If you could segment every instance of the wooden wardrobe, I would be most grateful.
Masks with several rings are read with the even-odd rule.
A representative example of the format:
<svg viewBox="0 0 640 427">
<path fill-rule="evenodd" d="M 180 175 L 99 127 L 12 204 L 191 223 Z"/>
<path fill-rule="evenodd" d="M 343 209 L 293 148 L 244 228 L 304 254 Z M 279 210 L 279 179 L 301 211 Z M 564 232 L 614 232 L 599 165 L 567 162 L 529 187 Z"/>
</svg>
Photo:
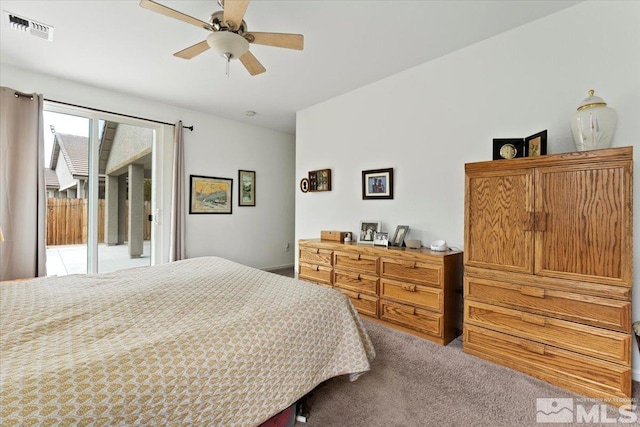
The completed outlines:
<svg viewBox="0 0 640 427">
<path fill-rule="evenodd" d="M 629 403 L 632 391 L 631 360 L 632 345 L 631 310 L 632 270 L 632 147 L 620 148 L 465 164 L 464 326 L 464 352 L 510 367 L 551 383 L 587 396 L 601 398 L 614 405 Z"/>
</svg>

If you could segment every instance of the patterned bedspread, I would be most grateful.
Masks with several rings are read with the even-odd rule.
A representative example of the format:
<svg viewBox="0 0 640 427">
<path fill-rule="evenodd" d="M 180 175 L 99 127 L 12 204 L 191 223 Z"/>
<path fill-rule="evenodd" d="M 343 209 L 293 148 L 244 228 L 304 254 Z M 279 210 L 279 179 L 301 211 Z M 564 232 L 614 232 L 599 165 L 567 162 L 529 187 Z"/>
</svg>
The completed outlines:
<svg viewBox="0 0 640 427">
<path fill-rule="evenodd" d="M 289 406 L 324 380 L 342 374 L 358 375 L 368 370 L 375 353 L 369 338 L 348 298 L 333 290 L 258 270 L 215 257 L 204 257 L 151 267 L 144 267 L 97 275 L 74 275 L 0 284 L 0 425 L 176 425 L 255 426 Z"/>
</svg>

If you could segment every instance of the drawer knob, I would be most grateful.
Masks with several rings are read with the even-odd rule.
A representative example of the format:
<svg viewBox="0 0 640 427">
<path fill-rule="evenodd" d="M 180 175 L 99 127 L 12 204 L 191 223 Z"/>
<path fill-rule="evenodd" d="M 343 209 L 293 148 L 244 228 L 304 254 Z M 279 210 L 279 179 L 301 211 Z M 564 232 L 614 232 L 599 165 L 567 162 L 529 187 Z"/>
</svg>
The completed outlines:
<svg viewBox="0 0 640 427">
<path fill-rule="evenodd" d="M 527 351 L 541 355 L 545 355 L 545 347 L 546 346 L 533 343 L 525 342 L 520 342 L 520 347 Z"/>
<path fill-rule="evenodd" d="M 407 291 L 410 292 L 416 292 L 416 285 L 402 285 L 402 288 Z"/>
<path fill-rule="evenodd" d="M 524 295 L 540 298 L 544 298 L 545 296 L 545 289 L 541 288 L 525 286 L 522 286 L 520 292 Z"/>
<path fill-rule="evenodd" d="M 316 248 L 316 252 L 314 253 L 319 254 L 320 253 L 320 249 L 318 248 Z"/>
<path fill-rule="evenodd" d="M 530 314 L 526 313 L 522 313 L 521 316 L 521 320 L 528 323 L 534 324 L 540 326 L 544 326 L 546 325 L 546 321 L 545 317 Z"/>
<path fill-rule="evenodd" d="M 317 265 L 315 265 L 314 268 L 315 271 L 319 271 L 320 267 Z"/>
<path fill-rule="evenodd" d="M 349 258 L 353 260 L 359 261 L 361 258 L 360 254 L 353 254 L 355 255 L 350 255 Z"/>
</svg>

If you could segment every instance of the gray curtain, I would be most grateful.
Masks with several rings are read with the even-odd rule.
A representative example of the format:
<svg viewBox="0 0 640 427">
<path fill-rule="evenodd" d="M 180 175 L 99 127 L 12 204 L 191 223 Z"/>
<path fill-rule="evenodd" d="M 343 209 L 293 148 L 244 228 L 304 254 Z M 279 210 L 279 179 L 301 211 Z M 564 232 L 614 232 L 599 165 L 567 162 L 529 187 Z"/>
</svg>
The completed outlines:
<svg viewBox="0 0 640 427">
<path fill-rule="evenodd" d="M 183 129 L 182 120 L 174 125 L 174 152 L 173 175 L 172 194 L 170 244 L 169 253 L 169 262 L 178 261 L 186 258 L 184 237 L 185 231 L 185 195 L 184 158 Z"/>
<path fill-rule="evenodd" d="M 43 96 L 38 94 L 24 94 L 8 87 L 0 87 L 0 223 L 4 236 L 4 242 L 0 243 L 0 281 L 41 276 L 46 276 L 46 255 L 45 226 L 46 204 L 44 172 Z"/>
</svg>

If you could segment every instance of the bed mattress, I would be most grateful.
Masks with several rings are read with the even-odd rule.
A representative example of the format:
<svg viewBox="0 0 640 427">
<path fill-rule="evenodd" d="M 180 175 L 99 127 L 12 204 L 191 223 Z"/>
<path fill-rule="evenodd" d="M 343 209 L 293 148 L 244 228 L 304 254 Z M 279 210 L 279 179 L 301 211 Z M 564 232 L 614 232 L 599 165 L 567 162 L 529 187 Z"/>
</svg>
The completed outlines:
<svg viewBox="0 0 640 427">
<path fill-rule="evenodd" d="M 150 267 L 142 267 L 97 275 L 76 275 L 0 283 L 0 422 L 3 426 L 22 425 L 177 425 L 256 426 L 286 408 L 323 381 L 337 375 L 350 374 L 353 379 L 368 370 L 375 351 L 358 315 L 347 297 L 334 290 L 244 266 L 218 257 L 203 257 Z"/>
</svg>

